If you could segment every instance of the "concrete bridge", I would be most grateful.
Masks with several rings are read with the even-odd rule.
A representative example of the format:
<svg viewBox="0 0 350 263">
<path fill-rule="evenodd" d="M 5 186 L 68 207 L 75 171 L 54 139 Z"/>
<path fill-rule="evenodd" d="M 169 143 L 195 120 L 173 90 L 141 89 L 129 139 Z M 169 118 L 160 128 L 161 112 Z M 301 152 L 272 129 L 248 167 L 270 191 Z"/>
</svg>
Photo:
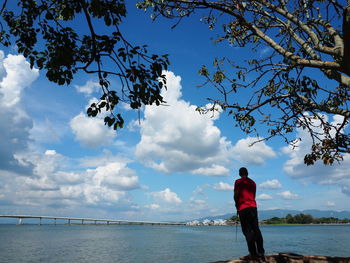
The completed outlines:
<svg viewBox="0 0 350 263">
<path fill-rule="evenodd" d="M 67 217 L 44 216 L 24 215 L 0 215 L 0 218 L 16 218 L 19 220 L 17 224 L 21 225 L 24 223 L 24 219 L 39 219 L 39 225 L 42 225 L 42 219 L 54 220 L 54 225 L 56 225 L 57 221 L 58 220 L 62 220 L 66 221 L 68 225 L 71 225 L 73 221 L 75 224 L 79 223 L 83 224 L 85 223 L 92 224 L 103 223 L 108 225 L 111 224 L 127 224 L 150 225 L 184 225 L 187 223 L 177 222 L 164 222 L 142 221 L 121 220 L 109 219 L 101 219 L 89 218 Z"/>
</svg>

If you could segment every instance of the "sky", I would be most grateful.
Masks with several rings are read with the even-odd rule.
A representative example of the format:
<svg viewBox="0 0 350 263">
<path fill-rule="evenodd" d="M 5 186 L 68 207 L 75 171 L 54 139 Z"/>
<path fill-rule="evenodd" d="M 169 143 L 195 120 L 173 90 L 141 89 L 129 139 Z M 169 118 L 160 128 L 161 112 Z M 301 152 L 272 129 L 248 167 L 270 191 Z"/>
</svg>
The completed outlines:
<svg viewBox="0 0 350 263">
<path fill-rule="evenodd" d="M 170 28 L 175 22 L 162 19 L 152 22 L 149 15 L 129 7 L 129 15 L 121 27 L 129 41 L 136 44 L 147 44 L 153 52 L 170 55 L 171 65 L 166 73 L 168 89 L 161 92 L 167 102 L 167 106 L 146 106 L 142 109 L 140 117 L 126 105 L 119 105 L 118 109 L 124 116 L 126 123 L 124 128 L 116 132 L 104 125 L 103 117 L 89 118 L 86 114 L 87 107 L 101 95 L 95 75 L 78 74 L 69 86 L 59 86 L 46 80 L 44 73 L 35 68 L 30 69 L 28 61 L 16 51 L 16 46 L 0 50 L 0 214 L 19 214 L 99 218 L 134 220 L 179 221 L 236 212 L 232 197 L 234 181 L 238 178 L 238 168 L 247 166 L 250 177 L 257 183 L 257 201 L 259 210 L 288 209 L 350 210 L 350 155 L 345 155 L 343 163 L 326 166 L 319 162 L 312 166 L 304 166 L 303 159 L 311 144 L 306 132 L 298 129 L 293 136 L 303 138 L 294 151 L 280 137 L 249 146 L 256 138 L 252 135 L 248 136 L 238 129 L 226 112 L 203 115 L 194 110 L 199 106 L 206 105 L 208 97 L 218 95 L 210 86 L 197 88 L 204 81 L 197 73 L 202 65 L 211 64 L 215 56 L 226 56 L 237 61 L 255 56 L 261 56 L 270 50 L 263 49 L 253 53 L 247 49 L 235 48 L 226 43 L 213 44 L 211 38 L 216 36 L 195 16 L 182 22 L 174 29 Z M 340 116 L 326 116 L 331 121 L 338 121 Z"/>
</svg>

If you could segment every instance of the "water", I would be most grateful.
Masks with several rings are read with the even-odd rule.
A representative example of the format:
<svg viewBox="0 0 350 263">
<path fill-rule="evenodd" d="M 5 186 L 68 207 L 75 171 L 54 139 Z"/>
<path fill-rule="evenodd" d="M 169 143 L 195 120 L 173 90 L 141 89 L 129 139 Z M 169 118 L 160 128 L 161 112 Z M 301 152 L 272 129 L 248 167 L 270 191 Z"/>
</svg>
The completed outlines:
<svg viewBox="0 0 350 263">
<path fill-rule="evenodd" d="M 0 225 L 0 262 L 96 262 L 100 263 L 111 262 L 151 263 L 186 262 L 197 263 L 232 259 L 247 254 L 246 244 L 240 229 L 238 229 L 238 240 L 235 239 L 235 226 L 153 226 L 131 225 L 55 225 L 24 225 L 20 226 L 10 225 Z M 262 226 L 261 230 L 263 234 L 266 253 L 290 252 L 302 254 L 307 254 L 335 256 L 350 256 L 350 225 L 310 225 L 308 226 Z"/>
</svg>

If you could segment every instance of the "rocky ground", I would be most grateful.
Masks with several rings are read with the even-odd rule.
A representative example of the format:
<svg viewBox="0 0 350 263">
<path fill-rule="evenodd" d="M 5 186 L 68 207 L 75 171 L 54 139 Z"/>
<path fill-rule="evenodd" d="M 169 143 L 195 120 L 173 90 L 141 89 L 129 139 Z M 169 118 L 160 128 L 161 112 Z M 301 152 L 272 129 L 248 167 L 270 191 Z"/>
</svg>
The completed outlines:
<svg viewBox="0 0 350 263">
<path fill-rule="evenodd" d="M 264 263 L 262 262 L 271 263 L 350 263 L 350 257 L 337 257 L 319 256 L 305 255 L 301 255 L 289 253 L 281 253 L 277 254 L 273 254 L 267 255 L 265 257 L 265 261 L 259 260 L 252 260 L 236 259 L 212 262 L 213 263 Z"/>
</svg>

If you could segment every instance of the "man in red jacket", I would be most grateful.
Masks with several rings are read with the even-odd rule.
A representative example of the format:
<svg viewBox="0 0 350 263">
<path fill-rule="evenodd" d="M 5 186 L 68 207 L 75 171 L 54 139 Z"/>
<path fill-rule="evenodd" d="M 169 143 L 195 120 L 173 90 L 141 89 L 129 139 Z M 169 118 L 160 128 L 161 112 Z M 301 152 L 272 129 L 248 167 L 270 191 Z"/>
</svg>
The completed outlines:
<svg viewBox="0 0 350 263">
<path fill-rule="evenodd" d="M 258 218 L 257 211 L 257 206 L 255 198 L 256 192 L 256 185 L 254 181 L 248 177 L 248 171 L 245 167 L 239 168 L 239 174 L 241 178 L 235 181 L 234 192 L 234 196 L 235 204 L 237 209 L 241 224 L 242 231 L 246 239 L 248 248 L 250 254 L 244 259 L 264 259 L 264 255 L 263 238 L 259 228 Z"/>
</svg>

